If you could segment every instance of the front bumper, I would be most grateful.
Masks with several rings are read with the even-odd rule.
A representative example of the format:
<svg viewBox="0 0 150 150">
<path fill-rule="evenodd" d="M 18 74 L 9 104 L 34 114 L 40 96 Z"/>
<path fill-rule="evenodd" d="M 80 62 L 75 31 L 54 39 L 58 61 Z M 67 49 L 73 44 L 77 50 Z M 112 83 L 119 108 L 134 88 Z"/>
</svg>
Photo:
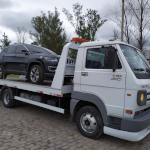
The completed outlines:
<svg viewBox="0 0 150 150">
<path fill-rule="evenodd" d="M 146 108 L 148 109 L 146 110 L 140 114 L 136 116 L 132 119 L 128 118 L 122 118 L 121 123 L 121 125 L 119 129 L 116 129 L 104 126 L 104 133 L 118 138 L 124 139 L 130 141 L 139 141 L 143 139 L 144 137 L 150 133 L 150 108 Z"/>
<path fill-rule="evenodd" d="M 108 135 L 109 135 L 122 139 L 130 141 L 134 141 L 134 142 L 142 140 L 144 137 L 150 133 L 150 126 L 147 128 L 141 131 L 137 132 L 129 132 L 115 129 L 104 126 L 104 133 Z"/>
<path fill-rule="evenodd" d="M 44 79 L 46 80 L 50 80 L 48 79 L 52 80 L 55 74 L 56 73 L 44 73 Z"/>
<path fill-rule="evenodd" d="M 149 109 L 145 111 L 141 114 L 137 116 L 132 119 L 126 118 L 122 118 L 121 125 L 121 130 L 131 132 L 138 132 L 143 130 L 149 127 L 150 125 L 150 109 Z"/>
<path fill-rule="evenodd" d="M 55 74 L 55 71 L 57 67 L 57 63 L 55 61 L 54 63 L 47 61 L 43 61 L 44 63 L 45 71 L 44 72 L 44 76 L 45 80 L 50 80 L 48 79 L 52 80 Z"/>
</svg>

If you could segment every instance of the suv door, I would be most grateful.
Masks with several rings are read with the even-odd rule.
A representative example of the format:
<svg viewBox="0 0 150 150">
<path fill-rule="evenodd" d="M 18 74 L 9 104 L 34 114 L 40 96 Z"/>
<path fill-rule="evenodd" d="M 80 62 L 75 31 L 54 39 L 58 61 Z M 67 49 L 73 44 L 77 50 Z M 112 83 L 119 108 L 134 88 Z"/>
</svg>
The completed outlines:
<svg viewBox="0 0 150 150">
<path fill-rule="evenodd" d="M 27 50 L 23 45 L 19 45 L 16 50 L 16 70 L 18 73 L 22 73 L 23 75 L 26 74 L 27 70 L 27 64 L 29 60 L 29 55 L 27 55 L 21 51 L 23 50 Z"/>
<path fill-rule="evenodd" d="M 3 67 L 5 74 L 13 73 L 15 69 L 15 56 L 16 46 L 9 46 L 6 53 L 4 53 L 3 58 Z"/>
<path fill-rule="evenodd" d="M 98 96 L 104 103 L 106 107 L 108 115 L 121 116 L 123 116 L 124 104 L 125 86 L 125 82 L 126 72 L 124 67 L 119 58 L 119 54 L 116 54 L 116 70 L 114 73 L 112 69 L 108 69 L 105 65 L 105 52 L 107 48 L 106 48 L 98 46 L 96 47 L 89 47 L 85 48 L 84 55 L 84 59 L 81 74 L 81 91 L 84 92 L 94 94 Z"/>
</svg>

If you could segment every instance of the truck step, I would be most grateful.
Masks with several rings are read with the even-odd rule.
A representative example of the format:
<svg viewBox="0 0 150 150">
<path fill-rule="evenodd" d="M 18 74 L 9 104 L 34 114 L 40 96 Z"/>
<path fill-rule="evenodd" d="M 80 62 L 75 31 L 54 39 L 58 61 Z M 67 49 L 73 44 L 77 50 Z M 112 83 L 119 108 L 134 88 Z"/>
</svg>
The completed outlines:
<svg viewBox="0 0 150 150">
<path fill-rule="evenodd" d="M 51 110 L 64 114 L 65 110 L 64 112 L 64 109 L 49 105 L 38 102 L 23 98 L 18 96 L 14 96 L 14 99 L 24 102 L 35 105 L 41 107 Z"/>
</svg>

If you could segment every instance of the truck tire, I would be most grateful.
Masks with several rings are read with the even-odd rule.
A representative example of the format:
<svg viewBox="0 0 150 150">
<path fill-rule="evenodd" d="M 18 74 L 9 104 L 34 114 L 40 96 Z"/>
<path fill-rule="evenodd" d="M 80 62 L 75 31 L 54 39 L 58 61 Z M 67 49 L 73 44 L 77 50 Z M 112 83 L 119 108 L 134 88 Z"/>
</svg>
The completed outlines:
<svg viewBox="0 0 150 150">
<path fill-rule="evenodd" d="M 30 70 L 29 75 L 30 82 L 31 82 L 35 84 L 42 84 L 44 80 L 44 76 L 43 71 L 41 67 L 42 66 L 37 65 L 33 65 L 35 66 L 32 66 Z"/>
<path fill-rule="evenodd" d="M 11 108 L 15 106 L 16 102 L 16 100 L 11 98 L 11 94 L 9 89 L 5 89 L 2 94 L 2 98 L 3 104 L 6 108 Z"/>
<path fill-rule="evenodd" d="M 6 77 L 5 73 L 4 75 L 3 73 L 3 69 L 1 65 L 0 66 L 0 79 L 5 79 Z"/>
<path fill-rule="evenodd" d="M 76 118 L 76 122 L 78 129 L 83 136 L 93 139 L 97 139 L 99 137 L 103 134 L 103 123 L 102 118 L 99 112 L 95 107 L 91 106 L 84 106 L 86 107 L 82 107 L 77 113 Z"/>
</svg>

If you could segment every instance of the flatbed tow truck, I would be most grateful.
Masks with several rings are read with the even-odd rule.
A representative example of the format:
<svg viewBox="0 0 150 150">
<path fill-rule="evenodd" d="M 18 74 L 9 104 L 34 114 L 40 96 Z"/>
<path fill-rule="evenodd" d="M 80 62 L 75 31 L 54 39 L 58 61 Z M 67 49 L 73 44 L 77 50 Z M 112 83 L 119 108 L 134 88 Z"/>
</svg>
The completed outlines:
<svg viewBox="0 0 150 150">
<path fill-rule="evenodd" d="M 5 107 L 10 108 L 15 107 L 19 101 L 25 102 L 31 104 L 51 110 L 64 114 L 66 110 L 69 110 L 70 114 L 74 117 L 78 128 L 81 134 L 89 138 L 95 139 L 99 137 L 104 133 L 112 136 L 131 141 L 138 141 L 144 138 L 150 131 L 150 77 L 149 64 L 140 51 L 134 47 L 125 43 L 117 41 L 112 41 L 102 42 L 98 41 L 94 42 L 89 42 L 86 40 L 78 38 L 73 38 L 71 43 L 66 44 L 63 49 L 55 74 L 54 78 L 52 82 L 46 82 L 42 85 L 36 85 L 22 79 L 18 80 L 12 79 L 0 79 L 1 99 Z M 67 58 L 69 50 L 76 50 L 77 52 L 76 64 L 67 64 Z M 65 79 L 69 76 L 70 78 L 70 82 L 65 83 Z"/>
</svg>

